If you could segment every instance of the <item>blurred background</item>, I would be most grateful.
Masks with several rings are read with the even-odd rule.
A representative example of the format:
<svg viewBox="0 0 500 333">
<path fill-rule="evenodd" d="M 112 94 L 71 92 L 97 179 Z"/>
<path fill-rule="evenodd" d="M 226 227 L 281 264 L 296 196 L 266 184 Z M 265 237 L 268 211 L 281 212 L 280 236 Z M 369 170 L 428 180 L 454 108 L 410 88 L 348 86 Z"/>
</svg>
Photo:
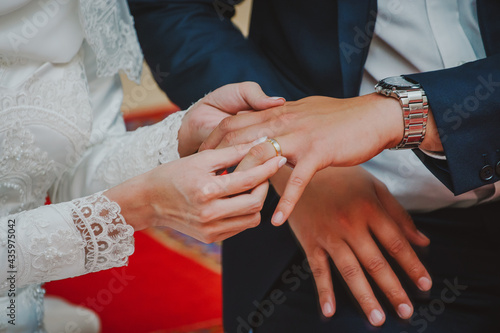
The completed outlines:
<svg viewBox="0 0 500 333">
<path fill-rule="evenodd" d="M 92 310 L 99 316 L 103 333 L 127 332 L 140 333 L 184 333 L 188 332 L 205 333 L 222 333 L 222 290 L 221 285 L 220 244 L 204 244 L 170 229 L 163 229 L 151 229 L 135 233 L 135 252 L 130 258 L 128 266 L 90 274 L 80 277 L 47 283 L 45 287 L 48 295 L 60 297 L 76 305 L 81 305 Z M 140 86 L 121 75 L 125 94 L 122 109 L 129 130 L 156 122 L 178 109 L 158 87 L 149 69 L 145 63 Z M 232 21 L 247 36 L 252 1 L 243 1 L 237 8 L 237 13 Z M 68 321 L 66 332 L 78 332 L 72 322 Z M 86 320 L 86 314 L 82 312 L 80 320 Z"/>
</svg>

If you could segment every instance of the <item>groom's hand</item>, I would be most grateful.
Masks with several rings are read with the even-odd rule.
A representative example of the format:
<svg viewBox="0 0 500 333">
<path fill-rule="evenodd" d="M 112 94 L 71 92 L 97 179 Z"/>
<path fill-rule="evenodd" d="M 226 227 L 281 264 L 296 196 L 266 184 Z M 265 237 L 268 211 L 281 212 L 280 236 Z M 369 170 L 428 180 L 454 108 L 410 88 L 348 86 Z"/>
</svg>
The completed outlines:
<svg viewBox="0 0 500 333">
<path fill-rule="evenodd" d="M 399 280 L 375 243 L 375 238 L 397 262 L 415 284 L 422 290 L 428 290 L 431 286 L 430 276 L 414 252 L 408 241 L 419 246 L 426 246 L 430 241 L 417 231 L 410 217 L 389 192 L 384 185 L 361 167 L 328 168 L 315 174 L 288 220 L 291 227 L 305 252 L 315 279 L 321 307 L 324 315 L 330 317 L 335 313 L 335 301 L 328 257 L 331 258 L 372 325 L 381 326 L 385 320 L 385 314 L 363 272 L 362 266 L 384 293 L 401 318 L 408 319 L 413 311 L 413 307 Z M 245 169 L 274 154 L 274 150 L 270 144 L 266 143 L 260 153 L 248 155 L 240 164 L 237 170 Z M 271 178 L 274 188 L 282 194 L 290 174 L 285 168 Z"/>
<path fill-rule="evenodd" d="M 280 144 L 284 156 L 295 166 L 272 220 L 274 224 L 279 225 L 287 219 L 308 183 L 316 172 L 328 166 L 350 166 L 359 164 L 368 160 L 387 148 L 394 147 L 402 140 L 404 126 L 401 108 L 397 100 L 383 96 L 374 93 L 356 98 L 342 99 L 316 96 L 307 98 L 268 110 L 235 116 L 224 120 L 202 145 L 201 149 L 230 146 L 238 143 L 249 142 L 264 136 L 275 139 Z M 437 151 L 442 150 L 430 110 L 427 128 L 427 133 L 421 148 Z"/>
<path fill-rule="evenodd" d="M 225 118 L 240 112 L 248 112 L 258 110 L 262 110 L 283 105 L 285 101 L 284 98 L 270 97 L 265 94 L 257 83 L 253 82 L 244 82 L 242 83 L 232 84 L 226 85 L 210 93 L 189 108 L 189 110 L 183 119 L 181 127 L 178 134 L 179 142 L 179 153 L 181 157 L 195 153 L 201 144 L 218 125 Z"/>
</svg>

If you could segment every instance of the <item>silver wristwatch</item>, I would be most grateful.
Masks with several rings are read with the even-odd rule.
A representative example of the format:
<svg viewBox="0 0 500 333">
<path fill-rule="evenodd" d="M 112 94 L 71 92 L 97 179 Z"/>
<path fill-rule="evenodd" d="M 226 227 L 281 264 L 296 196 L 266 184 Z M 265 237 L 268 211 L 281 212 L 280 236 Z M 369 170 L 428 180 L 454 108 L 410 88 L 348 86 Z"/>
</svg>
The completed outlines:
<svg viewBox="0 0 500 333">
<path fill-rule="evenodd" d="M 428 114 L 428 101 L 425 92 L 419 84 L 401 76 L 386 78 L 380 81 L 374 86 L 377 93 L 398 99 L 402 108 L 404 123 L 404 133 L 402 141 L 395 147 L 390 149 L 409 149 L 418 148 L 425 136 Z"/>
</svg>

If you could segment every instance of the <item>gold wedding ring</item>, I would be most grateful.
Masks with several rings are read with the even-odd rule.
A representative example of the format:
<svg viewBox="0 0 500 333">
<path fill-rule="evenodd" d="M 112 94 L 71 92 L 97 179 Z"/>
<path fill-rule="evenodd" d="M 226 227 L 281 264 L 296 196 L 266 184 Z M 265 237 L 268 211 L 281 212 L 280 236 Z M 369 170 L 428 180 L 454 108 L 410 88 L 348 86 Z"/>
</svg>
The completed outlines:
<svg viewBox="0 0 500 333">
<path fill-rule="evenodd" d="M 266 141 L 271 143 L 273 146 L 276 152 L 276 156 L 282 156 L 282 152 L 280 144 L 274 139 L 270 138 L 271 139 L 267 139 Z"/>
</svg>

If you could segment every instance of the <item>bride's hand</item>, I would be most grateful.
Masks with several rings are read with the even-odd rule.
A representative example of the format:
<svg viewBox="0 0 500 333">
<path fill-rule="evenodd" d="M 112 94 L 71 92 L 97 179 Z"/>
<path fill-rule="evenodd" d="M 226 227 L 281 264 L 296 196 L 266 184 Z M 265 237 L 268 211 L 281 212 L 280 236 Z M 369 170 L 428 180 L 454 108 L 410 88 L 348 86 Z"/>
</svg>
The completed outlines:
<svg viewBox="0 0 500 333">
<path fill-rule="evenodd" d="M 163 226 L 170 227 L 206 243 L 224 240 L 246 229 L 257 226 L 260 222 L 260 214 L 268 189 L 268 178 L 274 175 L 285 162 L 287 158 L 275 157 L 262 164 L 247 170 L 225 175 L 218 175 L 219 171 L 238 164 L 246 154 L 253 144 L 247 144 L 216 150 L 209 150 L 162 165 L 145 174 L 133 178 L 107 191 L 106 196 L 119 204 L 126 222 L 138 230 L 153 226 Z"/>
<path fill-rule="evenodd" d="M 283 105 L 285 100 L 281 98 L 269 97 L 265 94 L 257 83 L 253 82 L 245 82 L 241 83 L 226 85 L 206 95 L 191 107 L 183 119 L 181 127 L 178 134 L 179 142 L 179 146 L 178 150 L 181 157 L 195 153 L 201 144 L 218 125 L 225 118 L 243 111 L 251 111 L 262 110 Z"/>
</svg>

